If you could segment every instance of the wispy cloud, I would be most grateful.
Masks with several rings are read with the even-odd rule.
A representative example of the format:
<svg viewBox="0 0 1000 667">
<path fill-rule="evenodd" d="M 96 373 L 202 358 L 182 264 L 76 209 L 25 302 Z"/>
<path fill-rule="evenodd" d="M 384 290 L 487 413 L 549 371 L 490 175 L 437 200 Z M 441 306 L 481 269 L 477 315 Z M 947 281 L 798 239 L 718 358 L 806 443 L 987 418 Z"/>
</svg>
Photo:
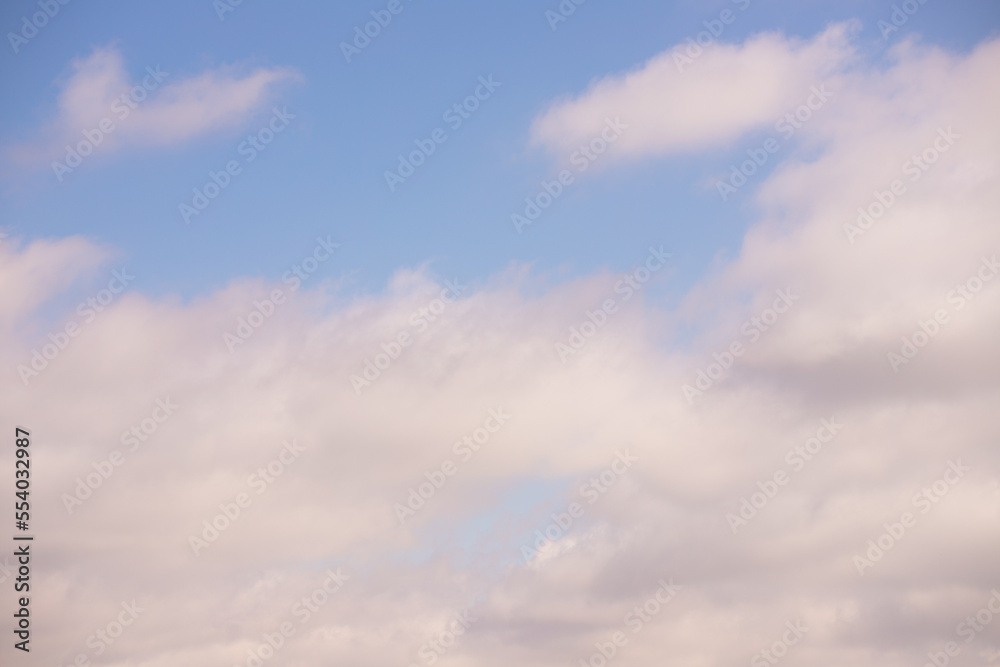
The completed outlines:
<svg viewBox="0 0 1000 667">
<path fill-rule="evenodd" d="M 146 65 L 131 76 L 120 52 L 113 47 L 104 47 L 71 62 L 71 74 L 59 84 L 56 117 L 39 129 L 39 139 L 11 148 L 8 156 L 18 164 L 34 166 L 47 165 L 54 160 L 64 160 L 72 149 L 83 156 L 127 147 L 152 148 L 182 143 L 218 130 L 240 126 L 270 101 L 278 84 L 299 79 L 300 75 L 293 69 L 279 67 L 247 69 L 236 65 L 227 65 L 192 76 L 184 76 L 159 63 Z M 81 142 L 94 148 L 80 148 Z"/>
</svg>

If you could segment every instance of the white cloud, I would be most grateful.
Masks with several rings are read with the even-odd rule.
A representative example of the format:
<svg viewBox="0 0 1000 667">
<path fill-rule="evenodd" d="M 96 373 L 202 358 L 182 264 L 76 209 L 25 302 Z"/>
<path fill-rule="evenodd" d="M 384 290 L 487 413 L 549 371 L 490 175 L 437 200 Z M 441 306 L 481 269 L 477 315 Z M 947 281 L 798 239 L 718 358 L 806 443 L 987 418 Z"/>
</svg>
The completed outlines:
<svg viewBox="0 0 1000 667">
<path fill-rule="evenodd" d="M 0 329 L 7 329 L 25 321 L 39 305 L 67 288 L 83 274 L 91 272 L 111 256 L 109 249 L 98 247 L 78 236 L 62 239 L 37 241 L 22 249 L 16 239 L 4 240 L 0 236 L 0 283 L 6 287 L 0 290 Z"/>
<path fill-rule="evenodd" d="M 563 155 L 599 135 L 606 118 L 620 117 L 629 127 L 612 149 L 618 157 L 656 156 L 723 145 L 751 129 L 773 124 L 783 112 L 804 102 L 812 86 L 828 80 L 854 61 L 855 54 L 849 38 L 854 26 L 838 23 L 809 41 L 790 39 L 775 33 L 760 34 L 741 45 L 717 44 L 708 47 L 693 64 L 682 67 L 675 62 L 674 48 L 657 55 L 639 68 L 625 74 L 608 76 L 592 84 L 584 94 L 556 103 L 537 118 L 532 127 L 532 141 Z"/>
<path fill-rule="evenodd" d="M 46 164 L 54 159 L 65 160 L 66 144 L 75 147 L 89 135 L 101 138 L 94 152 L 103 152 L 124 147 L 159 147 L 187 141 L 221 129 L 239 126 L 271 101 L 277 84 L 301 78 L 294 70 L 287 68 L 258 68 L 248 71 L 238 66 L 224 66 L 193 76 L 183 76 L 167 67 L 151 64 L 131 76 L 120 54 L 115 48 L 98 48 L 91 55 L 73 61 L 71 74 L 61 83 L 58 98 L 58 116 L 42 130 L 43 140 L 13 148 L 11 155 L 17 162 Z M 112 129 L 102 130 L 101 122 Z"/>
</svg>

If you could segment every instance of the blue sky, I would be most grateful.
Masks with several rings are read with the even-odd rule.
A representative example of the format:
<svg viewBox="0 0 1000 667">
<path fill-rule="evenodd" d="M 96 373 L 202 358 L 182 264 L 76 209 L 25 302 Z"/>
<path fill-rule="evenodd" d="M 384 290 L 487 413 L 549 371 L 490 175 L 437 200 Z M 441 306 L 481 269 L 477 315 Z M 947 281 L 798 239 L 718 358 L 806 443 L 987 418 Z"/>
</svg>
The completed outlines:
<svg viewBox="0 0 1000 667">
<path fill-rule="evenodd" d="M 28 240 L 79 234 L 121 250 L 122 260 L 137 273 L 137 288 L 152 295 L 179 294 L 186 299 L 212 290 L 241 275 L 276 278 L 312 249 L 316 235 L 330 235 L 342 244 L 341 255 L 321 269 L 329 277 L 351 276 L 344 289 L 361 292 L 379 291 L 396 269 L 430 263 L 432 273 L 478 282 L 502 270 L 512 261 L 533 263 L 535 271 L 557 281 L 603 269 L 626 270 L 640 262 L 649 243 L 664 244 L 674 255 L 678 272 L 672 285 L 683 289 L 703 273 L 718 253 L 733 255 L 753 214 L 746 191 L 724 204 L 706 185 L 753 141 L 699 153 L 649 158 L 588 173 L 521 236 L 515 233 L 509 217 L 554 169 L 550 153 L 528 144 L 531 121 L 556 100 L 582 93 L 593 79 L 630 70 L 691 35 L 729 6 L 738 16 L 720 38 L 733 43 L 766 29 L 808 39 L 832 22 L 856 17 L 864 23 L 858 46 L 876 60 L 887 49 L 875 23 L 891 14 L 891 3 L 752 2 L 743 12 L 733 3 L 586 2 L 553 32 L 543 13 L 558 3 L 403 2 L 403 11 L 349 64 L 338 47 L 385 2 L 267 4 L 248 0 L 220 20 L 210 1 L 202 0 L 165 4 L 69 3 L 15 55 L 8 45 L 0 66 L 9 101 L 2 109 L 3 144 L 18 144 L 56 114 L 57 80 L 68 76 L 70 62 L 105 47 L 117 48 L 132 79 L 140 79 L 146 67 L 159 65 L 174 80 L 226 64 L 295 68 L 302 78 L 280 85 L 271 101 L 244 122 L 168 146 L 123 150 L 90 161 L 59 183 L 49 168 L 25 172 L 10 167 L 2 196 L 3 222 L 8 234 Z M 996 30 L 997 7 L 993 3 L 929 1 L 889 42 L 915 30 L 927 40 L 962 53 Z M 182 224 L 177 206 L 236 155 L 237 144 L 265 123 L 275 104 L 295 115 L 293 123 L 190 225 Z M 474 91 L 478 77 L 489 75 L 503 85 L 404 183 L 390 193 L 383 176 L 413 144 L 444 124 L 441 113 Z M 13 1 L 0 10 L 0 24 L 9 30 L 37 6 Z"/>
</svg>

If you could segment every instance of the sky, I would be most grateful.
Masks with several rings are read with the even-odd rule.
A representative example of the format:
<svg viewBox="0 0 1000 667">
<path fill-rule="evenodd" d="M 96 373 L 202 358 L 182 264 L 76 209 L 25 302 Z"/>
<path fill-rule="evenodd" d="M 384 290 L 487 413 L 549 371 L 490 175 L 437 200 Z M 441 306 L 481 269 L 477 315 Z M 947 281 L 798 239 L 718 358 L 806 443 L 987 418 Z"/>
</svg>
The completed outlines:
<svg viewBox="0 0 1000 667">
<path fill-rule="evenodd" d="M 6 433 L 31 432 L 32 651 L 17 650 L 6 628 L 2 664 L 201 665 L 653 665 L 1000 665 L 998 423 L 1000 300 L 1000 187 L 1000 5 L 986 0 L 816 3 L 779 1 L 462 3 L 403 0 L 334 3 L 209 0 L 130 4 L 19 0 L 2 4 L 0 135 L 0 415 Z M 9 620 L 17 608 L 10 548 L 0 558 L 0 609 Z M 15 493 L 15 447 L 3 447 L 4 493 Z"/>
<path fill-rule="evenodd" d="M 672 46 L 692 37 L 727 7 L 735 14 L 718 39 L 735 44 L 767 30 L 807 40 L 835 21 L 861 20 L 855 46 L 876 68 L 905 35 L 913 34 L 962 54 L 996 31 L 997 8 L 992 3 L 929 3 L 884 41 L 876 22 L 891 17 L 891 3 L 585 3 L 565 21 L 550 25 L 547 5 L 403 2 L 404 10 L 349 64 L 340 48 L 381 4 L 270 4 L 246 2 L 220 16 L 210 1 L 127 7 L 112 3 L 66 4 L 38 34 L 2 60 L 0 73 L 19 103 L 4 105 L 2 138 L 9 153 L 31 155 L 7 161 L 3 204 L 7 234 L 27 239 L 79 234 L 113 246 L 134 269 L 144 291 L 189 299 L 222 287 L 237 276 L 276 277 L 322 233 L 334 235 L 344 246 L 340 265 L 326 275 L 350 278 L 352 291 L 379 292 L 398 268 L 424 266 L 441 275 L 483 282 L 515 261 L 534 264 L 540 272 L 570 278 L 601 270 L 626 270 L 635 260 L 637 244 L 663 243 L 676 250 L 682 285 L 690 286 L 720 252 L 733 256 L 753 215 L 746 193 L 722 203 L 711 185 L 743 151 L 743 145 L 719 143 L 614 167 L 599 164 L 528 233 L 517 234 L 510 220 L 563 156 L 531 141 L 531 122 L 560 100 L 577 96 L 599 78 L 627 73 Z M 115 73 L 123 86 L 141 81 L 147 67 L 161 67 L 166 88 L 221 70 L 233 82 L 259 72 L 279 72 L 228 118 L 202 125 L 192 119 L 186 132 L 168 138 L 155 121 L 140 125 L 126 117 L 109 137 L 121 147 L 94 155 L 60 181 L 50 164 L 88 127 L 82 109 L 60 116 L 60 94 L 80 63 L 103 53 L 115 53 Z M 233 158 L 241 141 L 265 125 L 275 105 L 296 115 L 288 130 L 205 210 L 185 224 L 177 208 Z M 450 138 L 411 178 L 391 193 L 383 174 L 440 126 Z M 491 76 L 501 85 L 457 130 L 443 121 L 444 112 L 474 92 L 480 76 Z M 17 27 L 35 4 L 3 3 L 2 24 Z M 108 105 L 94 111 L 95 119 L 117 116 Z M 66 129 L 64 137 L 50 131 L 54 123 Z"/>
</svg>

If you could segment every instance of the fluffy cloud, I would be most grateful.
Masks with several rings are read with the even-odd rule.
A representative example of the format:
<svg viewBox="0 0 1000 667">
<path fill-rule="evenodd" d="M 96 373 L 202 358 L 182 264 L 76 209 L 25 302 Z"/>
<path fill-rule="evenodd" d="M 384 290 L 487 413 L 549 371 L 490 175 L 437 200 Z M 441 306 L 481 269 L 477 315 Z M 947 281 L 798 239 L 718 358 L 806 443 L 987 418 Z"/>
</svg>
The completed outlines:
<svg viewBox="0 0 1000 667">
<path fill-rule="evenodd" d="M 95 246 L 82 238 L 75 237 L 53 241 L 49 240 L 38 241 L 23 249 L 12 241 L 4 242 L 0 235 L 0 281 L 6 288 L 0 291 L 0 326 L 6 330 L 25 322 L 28 316 L 41 304 L 67 288 L 87 270 L 96 270 L 102 262 L 112 255 L 108 249 Z"/>
<path fill-rule="evenodd" d="M 438 643 L 444 665 L 580 664 L 621 631 L 627 639 L 613 664 L 745 664 L 804 625 L 786 660 L 819 666 L 910 666 L 955 640 L 965 655 L 995 661 L 1000 625 L 996 619 L 967 645 L 955 627 L 986 605 L 996 584 L 999 355 L 1000 276 L 988 277 L 1000 247 L 997 186 L 1000 41 L 959 56 L 909 43 L 898 48 L 889 67 L 860 66 L 838 80 L 837 102 L 809 122 L 753 196 L 759 215 L 738 258 L 703 280 L 676 310 L 665 312 L 636 295 L 563 364 L 555 349 L 610 295 L 619 276 L 597 275 L 545 291 L 520 267 L 438 303 L 443 287 L 421 272 L 401 272 L 384 294 L 343 304 L 333 284 L 293 293 L 287 285 L 240 280 L 189 305 L 123 292 L 25 384 L 16 372 L 63 324 L 28 309 L 104 257 L 104 251 L 78 239 L 3 247 L 5 265 L 20 267 L 0 284 L 0 303 L 16 304 L 14 324 L 2 336 L 0 399 L 11 420 L 33 430 L 39 563 L 32 611 L 47 627 L 37 655 L 52 664 L 69 664 L 79 653 L 98 660 L 95 634 L 134 599 L 145 610 L 98 659 L 117 665 L 240 664 L 286 621 L 295 632 L 266 664 L 423 664 L 433 641 L 467 608 L 468 632 Z M 796 47 L 761 38 L 730 50 L 751 53 L 768 43 L 780 53 L 821 51 L 801 80 L 842 62 L 843 49 L 822 47 L 836 31 Z M 125 460 L 70 514 L 63 500 L 117 448 Z M 196 557 L 188 540 L 233 505 L 241 492 L 252 502 Z M 887 359 L 943 308 L 949 320 L 895 372 Z M 859 237 L 845 231 L 896 179 L 907 188 Z M 705 131 L 703 141 L 734 137 L 785 103 L 781 92 L 760 111 Z M 468 460 L 454 448 L 500 408 L 511 415 Z M 435 482 L 441 487 L 401 526 L 394 505 Z M 231 353 L 223 337 L 241 321 L 264 322 Z M 350 577 L 339 590 L 302 606 L 338 567 Z M 709 54 L 684 76 L 719 87 Z M 690 402 L 681 387 L 718 372 L 713 363 L 730 366 Z M 277 288 L 285 298 L 267 318 L 249 314 Z M 689 100 L 693 115 L 715 113 L 715 94 Z M 359 393 L 351 381 L 369 362 L 382 368 Z M 959 136 L 929 162 L 940 127 Z M 291 438 L 305 451 L 267 470 Z M 882 537 L 906 512 L 915 516 L 898 540 Z M 654 595 L 669 579 L 684 588 L 664 605 Z M 648 113 L 640 95 L 619 110 L 623 118 Z M 783 57 L 750 59 L 764 79 Z M 134 427 L 148 439 L 131 449 L 121 435 Z M 677 142 L 652 128 L 646 136 L 661 149 Z M 925 162 L 915 180 L 903 170 L 914 154 Z M 157 399 L 179 406 L 158 425 Z M 675 344 L 692 326 L 700 334 L 694 347 Z M 735 340 L 745 351 L 730 363 L 723 352 Z M 80 288 L 98 294 L 106 280 Z M 868 543 L 892 544 L 881 556 Z M 450 459 L 455 475 L 439 476 Z"/>
<path fill-rule="evenodd" d="M 759 35 L 742 45 L 717 44 L 707 47 L 694 63 L 684 65 L 676 60 L 683 47 L 665 51 L 632 72 L 601 78 L 578 97 L 557 102 L 537 118 L 532 127 L 532 141 L 562 155 L 600 135 L 605 119 L 619 117 L 629 127 L 614 147 L 614 154 L 620 157 L 662 155 L 724 145 L 749 130 L 771 124 L 789 107 L 798 106 L 810 93 L 810 87 L 832 78 L 855 61 L 855 53 L 849 39 L 853 26 L 839 23 L 809 41 L 792 40 L 773 33 Z"/>
<path fill-rule="evenodd" d="M 88 56 L 73 61 L 71 74 L 61 83 L 58 98 L 58 115 L 44 131 L 45 140 L 13 149 L 12 157 L 21 163 L 46 164 L 54 158 L 64 158 L 65 145 L 75 146 L 88 138 L 86 133 L 98 138 L 96 151 L 106 151 L 127 146 L 138 147 L 158 147 L 186 141 L 216 130 L 239 125 L 269 101 L 277 84 L 300 78 L 296 72 L 287 68 L 259 68 L 246 72 L 235 66 L 225 66 L 190 77 L 182 77 L 159 65 L 151 65 L 131 77 L 119 52 L 113 48 L 99 48 Z"/>
</svg>

